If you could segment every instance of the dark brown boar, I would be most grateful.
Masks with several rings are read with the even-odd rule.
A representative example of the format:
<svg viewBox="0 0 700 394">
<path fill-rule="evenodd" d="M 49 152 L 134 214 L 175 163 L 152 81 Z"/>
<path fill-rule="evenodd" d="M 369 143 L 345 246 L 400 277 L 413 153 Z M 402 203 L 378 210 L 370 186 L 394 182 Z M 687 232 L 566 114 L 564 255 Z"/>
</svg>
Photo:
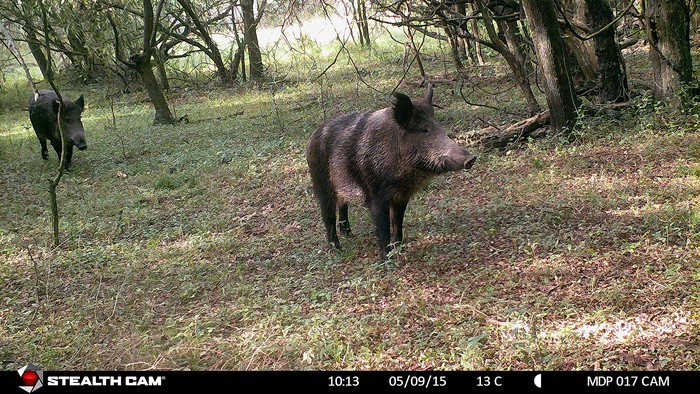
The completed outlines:
<svg viewBox="0 0 700 394">
<path fill-rule="evenodd" d="M 448 137 L 435 117 L 432 101 L 433 88 L 429 85 L 425 98 L 413 100 L 401 93 L 394 93 L 395 99 L 392 106 L 379 110 L 342 115 L 326 120 L 310 138 L 307 150 L 307 160 L 315 194 L 319 202 L 328 242 L 340 248 L 336 225 L 336 209 L 339 216 L 339 225 L 342 234 L 349 235 L 348 206 L 349 202 L 360 202 L 369 207 L 376 232 L 381 260 L 385 261 L 392 247 L 403 242 L 403 222 L 405 210 L 410 199 L 431 177 L 445 172 L 471 168 L 476 158 Z"/>
<path fill-rule="evenodd" d="M 58 127 L 58 112 L 59 104 L 57 96 L 53 90 L 39 90 L 37 97 L 33 94 L 29 101 L 28 111 L 33 128 L 41 146 L 41 155 L 44 160 L 48 160 L 47 140 L 50 142 L 60 161 L 62 149 L 61 136 Z M 63 97 L 63 108 L 62 124 L 67 142 L 65 168 L 69 169 L 72 159 L 73 147 L 83 150 L 87 148 L 81 116 L 85 104 L 83 94 L 77 100 L 73 101 Z"/>
</svg>

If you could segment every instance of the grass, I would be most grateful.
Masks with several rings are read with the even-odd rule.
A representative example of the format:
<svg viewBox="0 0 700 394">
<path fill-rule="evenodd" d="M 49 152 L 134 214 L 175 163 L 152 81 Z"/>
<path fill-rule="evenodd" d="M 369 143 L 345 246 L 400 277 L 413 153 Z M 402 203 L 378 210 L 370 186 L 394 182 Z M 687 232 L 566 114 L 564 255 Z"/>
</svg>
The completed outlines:
<svg viewBox="0 0 700 394">
<path fill-rule="evenodd" d="M 59 186 L 62 246 L 52 249 L 47 186 L 57 160 L 42 161 L 20 94 L 5 94 L 0 148 L 0 366 L 13 370 L 31 361 L 45 369 L 130 370 L 159 369 L 238 370 L 531 370 L 698 370 L 699 325 L 700 137 L 696 112 L 679 113 L 639 99 L 617 119 L 582 118 L 573 144 L 553 136 L 498 152 L 469 148 L 480 157 L 472 170 L 438 177 L 409 204 L 405 223 L 406 243 L 390 267 L 379 263 L 370 221 L 364 207 L 350 207 L 355 237 L 341 239 L 342 252 L 327 251 L 305 161 L 305 141 L 324 117 L 335 113 L 383 106 L 401 71 L 401 54 L 387 45 L 354 57 L 372 90 L 358 80 L 354 66 L 343 60 L 321 78 L 269 84 L 258 90 L 241 87 L 170 91 L 168 97 L 178 116 L 187 114 L 191 123 L 174 126 L 152 126 L 152 109 L 142 95 L 115 95 L 113 124 L 109 93 L 98 88 L 87 89 L 84 119 L 89 149 L 74 153 L 73 168 Z M 460 100 L 458 82 L 440 82 L 436 88 L 437 116 L 463 144 L 466 130 L 483 126 L 478 117 L 500 121 L 493 111 L 468 106 Z M 414 96 L 424 93 L 413 70 L 400 90 Z M 501 75 L 473 76 L 469 80 L 488 90 Z M 483 100 L 514 101 L 512 90 Z M 444 68 L 443 64 L 425 62 L 437 76 Z"/>
</svg>

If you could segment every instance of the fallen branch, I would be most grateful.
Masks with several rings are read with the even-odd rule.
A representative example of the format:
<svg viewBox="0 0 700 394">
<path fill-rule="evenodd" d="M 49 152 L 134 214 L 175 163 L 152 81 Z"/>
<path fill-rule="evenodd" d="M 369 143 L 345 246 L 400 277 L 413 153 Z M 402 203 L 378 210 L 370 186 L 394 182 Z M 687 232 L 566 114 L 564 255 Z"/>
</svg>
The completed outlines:
<svg viewBox="0 0 700 394">
<path fill-rule="evenodd" d="M 521 140 L 543 137 L 546 133 L 546 127 L 550 122 L 550 114 L 548 110 L 529 118 L 523 120 L 513 125 L 500 129 L 493 125 L 485 128 L 468 133 L 468 137 L 475 143 L 481 145 L 487 149 L 503 148 L 512 143 Z"/>
<path fill-rule="evenodd" d="M 501 149 L 506 147 L 510 144 L 519 141 L 534 138 L 540 138 L 546 135 L 550 121 L 550 112 L 547 110 L 536 115 L 506 127 L 499 127 L 485 120 L 478 118 L 483 122 L 489 126 L 479 130 L 471 131 L 467 133 L 467 138 L 474 144 L 480 145 L 486 149 Z M 580 114 L 588 116 L 599 116 L 603 115 L 616 118 L 622 115 L 622 110 L 630 106 L 630 102 L 624 102 L 620 103 L 609 103 L 594 105 L 582 105 L 579 109 Z"/>
</svg>

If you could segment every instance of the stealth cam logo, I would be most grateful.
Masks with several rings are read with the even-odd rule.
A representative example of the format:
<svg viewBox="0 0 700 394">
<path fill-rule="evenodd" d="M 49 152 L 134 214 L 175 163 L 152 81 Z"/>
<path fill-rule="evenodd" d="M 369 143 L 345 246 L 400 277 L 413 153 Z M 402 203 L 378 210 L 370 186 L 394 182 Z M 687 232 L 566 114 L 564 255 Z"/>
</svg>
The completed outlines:
<svg viewBox="0 0 700 394">
<path fill-rule="evenodd" d="M 32 393 L 43 386 L 44 376 L 43 372 L 36 366 L 32 364 L 29 364 L 17 370 L 22 380 L 24 385 L 20 385 L 19 388 L 20 388 L 28 393 Z"/>
</svg>

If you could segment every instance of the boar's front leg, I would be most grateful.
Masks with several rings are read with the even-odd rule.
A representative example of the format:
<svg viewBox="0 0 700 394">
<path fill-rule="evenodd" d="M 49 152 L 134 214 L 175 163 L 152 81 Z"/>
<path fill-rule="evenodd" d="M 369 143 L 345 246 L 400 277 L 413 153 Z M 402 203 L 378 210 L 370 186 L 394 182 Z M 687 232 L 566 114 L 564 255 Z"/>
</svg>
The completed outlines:
<svg viewBox="0 0 700 394">
<path fill-rule="evenodd" d="M 376 235 L 378 240 L 379 252 L 381 261 L 387 261 L 387 256 L 390 250 L 390 234 L 391 230 L 390 223 L 390 204 L 386 198 L 378 198 L 371 201 L 370 207 L 372 218 L 376 228 Z"/>
<path fill-rule="evenodd" d="M 65 167 L 66 171 L 68 169 L 70 165 L 72 160 L 73 146 L 73 145 L 69 143 L 66 147 L 66 154 Z"/>
<path fill-rule="evenodd" d="M 339 214 L 339 220 L 340 232 L 345 236 L 350 236 L 351 232 L 349 220 L 348 215 L 348 204 L 343 204 L 338 208 Z"/>
<path fill-rule="evenodd" d="M 390 213 L 391 227 L 391 242 L 399 245 L 403 244 L 403 231 L 402 229 L 404 216 L 407 205 L 407 202 L 401 202 L 399 203 L 395 203 L 391 205 Z"/>
<path fill-rule="evenodd" d="M 59 161 L 60 161 L 61 157 L 62 146 L 60 141 L 51 139 L 50 142 L 56 153 Z"/>
<path fill-rule="evenodd" d="M 46 139 L 39 138 L 39 140 L 41 147 L 41 156 L 43 160 L 48 160 L 48 152 Z"/>
</svg>

